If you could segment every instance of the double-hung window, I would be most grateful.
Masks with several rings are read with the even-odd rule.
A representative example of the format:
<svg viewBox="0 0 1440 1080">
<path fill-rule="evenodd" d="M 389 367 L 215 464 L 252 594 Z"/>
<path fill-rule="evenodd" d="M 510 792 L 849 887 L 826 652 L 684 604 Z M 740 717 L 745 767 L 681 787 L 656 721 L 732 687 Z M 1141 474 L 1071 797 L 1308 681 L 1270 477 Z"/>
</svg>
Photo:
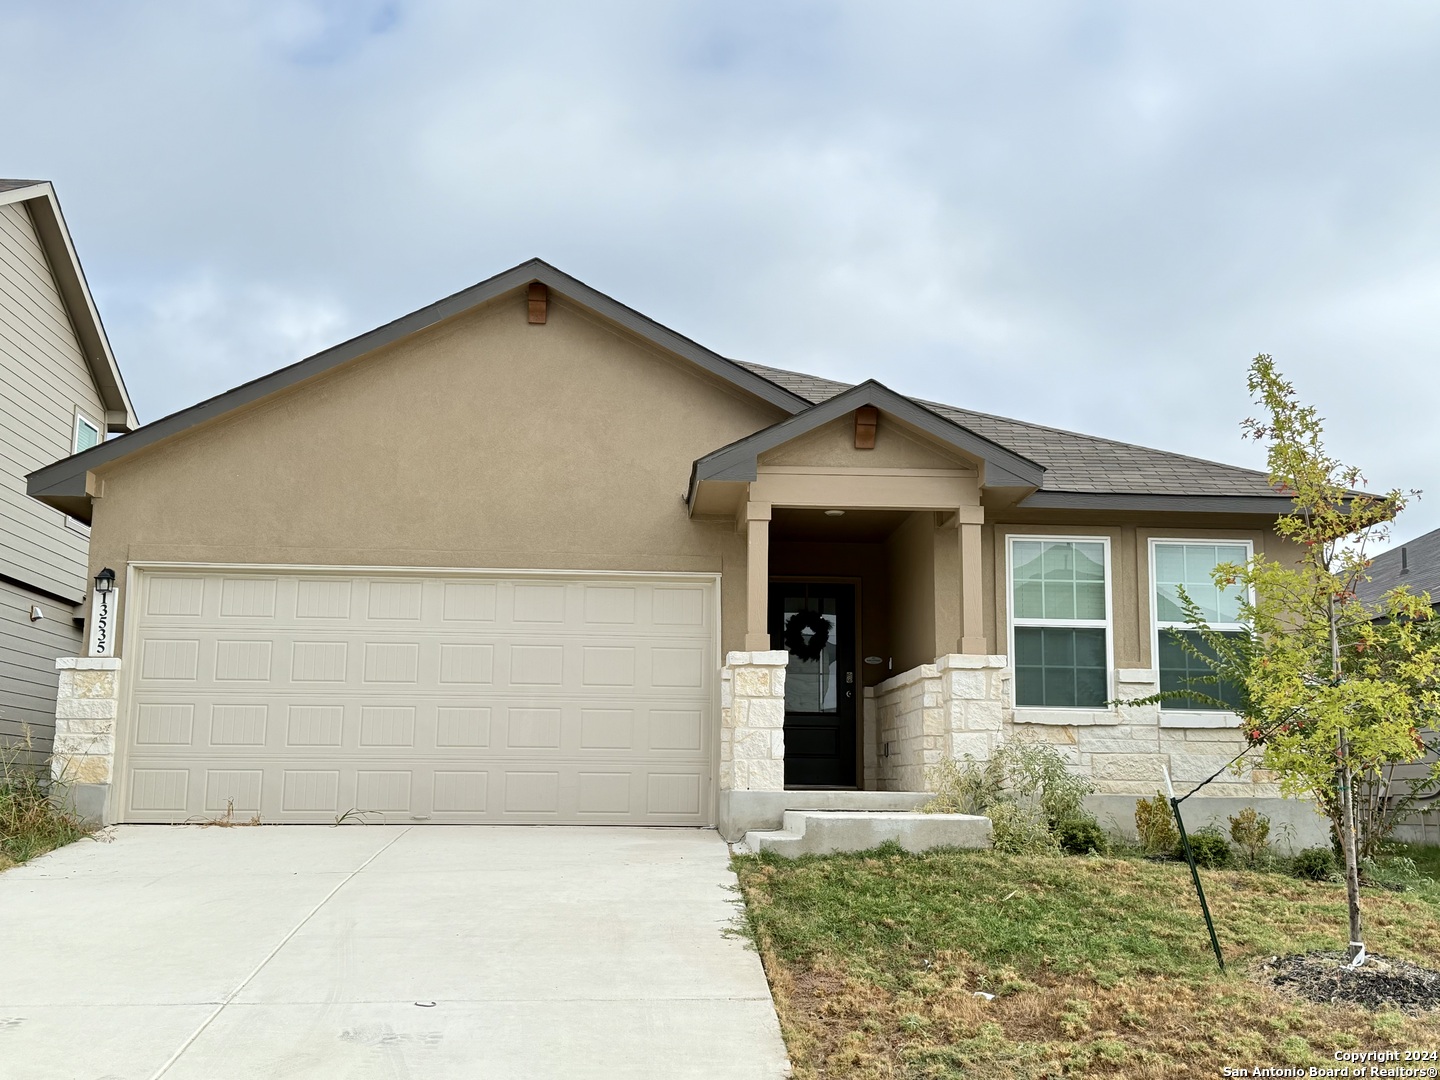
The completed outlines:
<svg viewBox="0 0 1440 1080">
<path fill-rule="evenodd" d="M 1038 538 L 1010 537 L 1009 544 L 1012 650 L 1015 675 L 1015 704 L 1020 707 L 1101 709 L 1109 698 L 1110 607 L 1108 583 L 1109 549 L 1106 539 Z"/>
<path fill-rule="evenodd" d="M 1198 607 L 1207 625 L 1214 631 L 1237 635 L 1246 631 L 1240 620 L 1241 586 L 1219 587 L 1212 578 L 1215 567 L 1224 563 L 1245 564 L 1251 555 L 1250 543 L 1242 541 L 1210 542 L 1151 540 L 1152 597 L 1156 631 L 1155 644 L 1161 691 L 1198 691 L 1224 702 L 1230 709 L 1239 706 L 1239 690 L 1231 683 L 1195 683 L 1191 680 L 1214 675 L 1211 667 L 1175 640 L 1176 632 L 1204 656 L 1215 656 L 1198 631 L 1188 626 L 1180 596 L 1180 589 Z M 1188 710 L 1219 710 L 1221 706 L 1191 697 L 1164 700 L 1162 708 Z"/>
</svg>

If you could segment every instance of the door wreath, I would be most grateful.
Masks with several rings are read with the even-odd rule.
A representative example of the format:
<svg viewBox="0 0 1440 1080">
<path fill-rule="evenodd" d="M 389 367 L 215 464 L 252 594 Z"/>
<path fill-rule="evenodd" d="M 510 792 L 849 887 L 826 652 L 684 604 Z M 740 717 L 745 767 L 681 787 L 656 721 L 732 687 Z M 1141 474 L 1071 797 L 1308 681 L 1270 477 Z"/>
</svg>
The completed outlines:
<svg viewBox="0 0 1440 1080">
<path fill-rule="evenodd" d="M 819 612 L 806 610 L 791 615 L 785 625 L 784 643 L 788 651 L 797 658 L 807 662 L 819 659 L 830 640 L 831 624 Z M 807 629 L 811 632 L 808 641 L 805 635 Z"/>
</svg>

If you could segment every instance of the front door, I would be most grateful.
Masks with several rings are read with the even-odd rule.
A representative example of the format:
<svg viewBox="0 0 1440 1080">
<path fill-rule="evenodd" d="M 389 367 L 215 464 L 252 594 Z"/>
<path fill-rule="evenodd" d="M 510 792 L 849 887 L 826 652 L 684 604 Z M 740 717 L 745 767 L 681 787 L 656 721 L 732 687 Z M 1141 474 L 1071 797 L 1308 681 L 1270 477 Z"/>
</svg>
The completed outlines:
<svg viewBox="0 0 1440 1080">
<path fill-rule="evenodd" d="M 789 650 L 785 697 L 785 782 L 787 787 L 856 787 L 855 730 L 856 701 L 854 619 L 854 587 L 838 583 L 771 583 L 768 614 L 773 648 Z"/>
</svg>

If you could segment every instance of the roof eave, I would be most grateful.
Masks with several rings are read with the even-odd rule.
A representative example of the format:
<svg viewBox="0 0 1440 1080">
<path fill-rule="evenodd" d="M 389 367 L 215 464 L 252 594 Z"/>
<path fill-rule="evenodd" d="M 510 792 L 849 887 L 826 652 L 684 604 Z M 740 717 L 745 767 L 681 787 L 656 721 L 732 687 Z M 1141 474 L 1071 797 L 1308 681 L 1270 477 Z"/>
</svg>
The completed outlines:
<svg viewBox="0 0 1440 1080">
<path fill-rule="evenodd" d="M 69 314 L 97 390 L 106 409 L 104 422 L 108 433 L 125 433 L 138 428 L 137 418 L 91 293 L 52 184 L 48 182 L 37 183 L 0 193 L 0 205 L 19 202 L 26 204 L 56 281 L 57 288 Z"/>
<path fill-rule="evenodd" d="M 68 491 L 90 470 L 108 464 L 249 404 L 320 375 L 344 363 L 422 331 L 535 281 L 608 319 L 654 345 L 694 362 L 697 366 L 792 415 L 809 408 L 811 403 L 649 318 L 536 258 L 384 325 L 252 381 L 30 474 L 27 489 L 35 498 L 60 487 Z"/>
<path fill-rule="evenodd" d="M 1293 508 L 1293 500 L 1284 496 L 1111 492 L 1067 492 L 1039 490 L 1019 502 L 1016 509 L 1055 509 L 1240 514 L 1261 514 L 1278 517 L 1288 514 Z"/>
<path fill-rule="evenodd" d="M 91 523 L 93 509 L 91 499 L 93 480 L 88 470 L 67 474 L 50 484 L 39 484 L 37 480 L 45 470 L 41 470 L 27 476 L 27 495 L 86 524 Z"/>
</svg>

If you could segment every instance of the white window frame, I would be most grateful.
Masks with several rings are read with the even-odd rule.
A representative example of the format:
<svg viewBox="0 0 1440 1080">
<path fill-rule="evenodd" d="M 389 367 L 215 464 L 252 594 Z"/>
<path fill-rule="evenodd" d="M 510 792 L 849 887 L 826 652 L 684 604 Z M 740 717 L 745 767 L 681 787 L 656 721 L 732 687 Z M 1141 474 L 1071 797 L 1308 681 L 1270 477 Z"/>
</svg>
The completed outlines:
<svg viewBox="0 0 1440 1080">
<path fill-rule="evenodd" d="M 82 423 L 96 432 L 96 446 L 100 445 L 104 440 L 104 432 L 102 426 L 90 418 L 87 414 L 77 407 L 75 411 L 75 417 L 72 432 L 72 454 L 81 452 L 79 446 L 80 431 Z"/>
<path fill-rule="evenodd" d="M 1160 685 L 1159 641 L 1161 632 L 1166 629 L 1191 629 L 1188 623 L 1181 622 L 1161 622 L 1158 615 L 1158 600 L 1157 549 L 1159 545 L 1219 545 L 1242 546 L 1246 549 L 1246 562 L 1254 558 L 1254 542 L 1251 538 L 1228 537 L 1152 537 L 1148 541 L 1149 572 L 1148 577 L 1148 601 L 1151 643 L 1151 655 L 1156 687 Z M 1173 718 L 1209 718 L 1238 724 L 1238 715 L 1232 710 L 1209 709 L 1203 710 L 1174 708 L 1160 702 L 1161 717 L 1168 715 Z M 1242 623 L 1212 624 L 1211 629 L 1221 632 L 1243 632 L 1250 628 Z M 1254 589 L 1249 600 L 1254 604 Z"/>
<path fill-rule="evenodd" d="M 1007 640 L 1012 671 L 1016 668 L 1015 627 L 1046 627 L 1103 628 L 1106 633 L 1106 702 L 1116 700 L 1115 679 L 1111 544 L 1108 536 L 1069 534 L 1011 534 L 1006 537 L 1006 570 Z M 1103 546 L 1105 617 L 1103 621 L 1081 619 L 1057 621 L 1016 617 L 1014 591 L 1014 543 L 1031 541 L 1062 543 L 1099 543 Z M 1023 706 L 1018 704 L 1018 673 L 1014 676 L 1015 710 L 1018 714 L 1060 713 L 1070 715 L 1110 711 L 1104 703 L 1094 706 Z"/>
</svg>

